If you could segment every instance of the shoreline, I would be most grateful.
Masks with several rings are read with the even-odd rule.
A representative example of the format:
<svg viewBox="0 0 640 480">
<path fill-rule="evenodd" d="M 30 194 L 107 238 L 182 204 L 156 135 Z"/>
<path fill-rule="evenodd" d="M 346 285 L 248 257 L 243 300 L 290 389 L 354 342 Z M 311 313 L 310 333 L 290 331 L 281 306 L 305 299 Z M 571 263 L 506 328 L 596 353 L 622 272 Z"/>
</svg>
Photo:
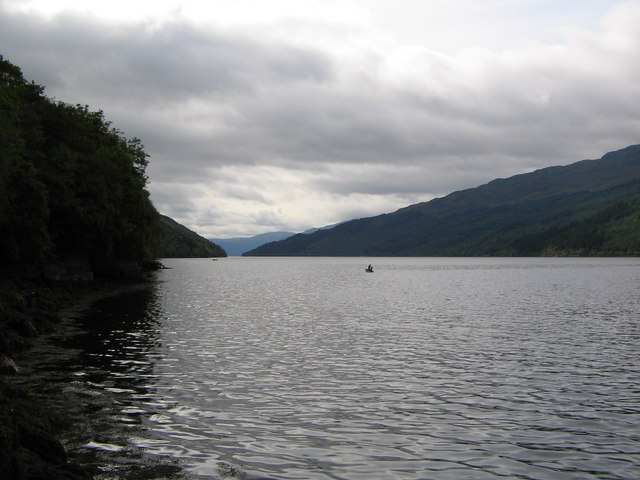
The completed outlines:
<svg viewBox="0 0 640 480">
<path fill-rule="evenodd" d="M 19 279 L 0 279 L 0 477 L 15 480 L 43 478 L 50 480 L 91 480 L 97 472 L 88 466 L 70 460 L 68 453 L 60 439 L 61 433 L 66 428 L 65 412 L 51 406 L 26 386 L 21 385 L 21 361 L 34 354 L 33 347 L 55 332 L 64 323 L 72 321 L 87 312 L 96 301 L 148 286 L 153 280 L 150 275 L 143 279 L 116 281 L 88 281 L 80 282 L 38 281 Z"/>
</svg>

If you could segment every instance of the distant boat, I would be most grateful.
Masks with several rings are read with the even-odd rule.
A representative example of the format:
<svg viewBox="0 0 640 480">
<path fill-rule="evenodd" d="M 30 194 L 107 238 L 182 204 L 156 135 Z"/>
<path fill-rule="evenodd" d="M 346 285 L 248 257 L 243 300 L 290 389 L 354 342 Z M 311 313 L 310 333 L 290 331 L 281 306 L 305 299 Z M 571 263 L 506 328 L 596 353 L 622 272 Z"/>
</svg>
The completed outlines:
<svg viewBox="0 0 640 480">
<path fill-rule="evenodd" d="M 372 273 L 374 272 L 372 271 L 374 271 L 372 266 L 370 264 L 365 270 L 365 272 Z"/>
</svg>

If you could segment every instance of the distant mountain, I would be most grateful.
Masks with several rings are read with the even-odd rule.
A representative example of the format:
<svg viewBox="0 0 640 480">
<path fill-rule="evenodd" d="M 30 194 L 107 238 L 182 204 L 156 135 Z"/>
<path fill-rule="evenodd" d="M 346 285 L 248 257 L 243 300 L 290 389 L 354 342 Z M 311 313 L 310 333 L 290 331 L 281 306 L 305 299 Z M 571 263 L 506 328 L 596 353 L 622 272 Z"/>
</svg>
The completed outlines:
<svg viewBox="0 0 640 480">
<path fill-rule="evenodd" d="M 209 240 L 222 247 L 226 251 L 229 256 L 238 256 L 244 253 L 267 243 L 281 240 L 296 234 L 292 232 L 280 232 L 270 232 L 250 237 L 222 238 L 213 238 Z"/>
<path fill-rule="evenodd" d="M 323 230 L 307 235 L 298 234 L 281 241 L 258 247 L 245 255 L 445 256 L 566 255 L 640 255 L 640 144 L 605 154 L 600 160 L 585 160 L 566 166 L 551 167 L 505 179 L 498 179 L 476 188 L 455 192 L 445 197 L 409 206 L 388 214 L 349 221 L 329 230 Z"/>
<path fill-rule="evenodd" d="M 278 232 L 270 232 L 250 237 L 220 238 L 212 238 L 208 240 L 222 246 L 229 256 L 239 256 L 249 251 L 269 243 L 279 241 L 297 234 L 293 232 L 280 231 Z M 340 223 L 309 229 L 301 233 L 308 234 L 316 232 L 320 230 L 331 229 Z"/>
<path fill-rule="evenodd" d="M 188 258 L 211 257 L 226 257 L 227 254 L 224 249 L 201 236 L 167 216 L 160 215 L 159 228 L 159 234 L 156 241 L 156 256 L 159 258 Z"/>
</svg>

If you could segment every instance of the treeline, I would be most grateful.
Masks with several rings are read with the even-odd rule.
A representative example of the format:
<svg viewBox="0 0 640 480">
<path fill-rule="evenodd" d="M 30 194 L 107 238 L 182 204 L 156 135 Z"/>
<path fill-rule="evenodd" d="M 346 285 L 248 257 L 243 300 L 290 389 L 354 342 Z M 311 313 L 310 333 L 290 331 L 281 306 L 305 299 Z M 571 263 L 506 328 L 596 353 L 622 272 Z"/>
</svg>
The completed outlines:
<svg viewBox="0 0 640 480">
<path fill-rule="evenodd" d="M 78 265 L 86 264 L 93 273 L 101 273 L 122 262 L 138 262 L 154 258 L 154 236 L 158 215 L 149 198 L 145 169 L 149 160 L 139 139 L 127 139 L 107 121 L 101 111 L 93 112 L 85 106 L 68 104 L 46 98 L 43 87 L 25 80 L 20 68 L 5 60 L 0 60 L 0 233 L 0 262 L 5 272 L 18 270 L 41 275 L 52 263 L 70 261 Z"/>
<path fill-rule="evenodd" d="M 568 256 L 640 256 L 640 196 L 626 201 L 620 201 L 581 221 L 573 222 L 566 226 L 551 228 L 541 233 L 525 236 L 513 243 L 518 254 L 525 255 Z"/>
</svg>

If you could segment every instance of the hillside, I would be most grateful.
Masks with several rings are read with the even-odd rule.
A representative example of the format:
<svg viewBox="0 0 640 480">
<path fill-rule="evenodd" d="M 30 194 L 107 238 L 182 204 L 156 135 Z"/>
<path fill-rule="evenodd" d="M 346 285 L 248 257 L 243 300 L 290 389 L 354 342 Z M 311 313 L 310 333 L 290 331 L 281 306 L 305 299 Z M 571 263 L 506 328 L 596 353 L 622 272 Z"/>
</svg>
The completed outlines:
<svg viewBox="0 0 640 480">
<path fill-rule="evenodd" d="M 158 258 L 185 258 L 208 257 L 226 257 L 227 254 L 224 249 L 204 238 L 167 216 L 160 215 L 159 228 L 159 234 L 156 240 L 155 253 Z"/>
<path fill-rule="evenodd" d="M 282 241 L 265 245 L 245 254 L 253 255 L 428 256 L 553 255 L 636 255 L 639 250 L 640 225 L 638 221 L 640 190 L 640 144 L 607 154 L 598 160 L 585 160 L 566 166 L 551 167 L 505 179 L 498 179 L 476 188 L 455 192 L 445 197 L 409 206 L 392 213 L 355 220 L 309 235 L 296 235 Z M 576 235 L 591 247 L 565 240 Z M 587 236 L 585 225 L 590 225 L 591 238 Z"/>
</svg>

